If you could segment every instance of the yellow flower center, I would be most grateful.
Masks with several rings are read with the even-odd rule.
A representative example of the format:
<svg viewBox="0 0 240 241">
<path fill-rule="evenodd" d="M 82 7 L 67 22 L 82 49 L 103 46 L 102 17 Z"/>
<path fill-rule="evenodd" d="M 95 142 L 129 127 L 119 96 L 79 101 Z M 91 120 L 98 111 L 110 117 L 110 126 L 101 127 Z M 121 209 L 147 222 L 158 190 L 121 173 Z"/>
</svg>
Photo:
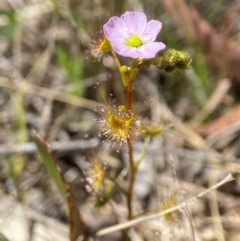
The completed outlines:
<svg viewBox="0 0 240 241">
<path fill-rule="evenodd" d="M 139 36 L 135 35 L 131 36 L 127 41 L 127 45 L 130 47 L 138 48 L 139 47 L 143 45 L 143 43 Z"/>
</svg>

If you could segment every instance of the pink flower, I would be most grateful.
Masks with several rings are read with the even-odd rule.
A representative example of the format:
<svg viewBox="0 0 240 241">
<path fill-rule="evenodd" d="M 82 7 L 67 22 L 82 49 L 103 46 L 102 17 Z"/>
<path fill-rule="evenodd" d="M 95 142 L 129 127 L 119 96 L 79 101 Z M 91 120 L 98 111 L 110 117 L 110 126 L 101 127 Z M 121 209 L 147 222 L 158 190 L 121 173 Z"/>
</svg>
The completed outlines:
<svg viewBox="0 0 240 241">
<path fill-rule="evenodd" d="M 148 22 L 145 14 L 141 12 L 127 12 L 120 17 L 115 16 L 109 19 L 109 21 L 103 26 L 103 30 L 106 38 L 110 41 L 113 50 L 118 54 L 125 57 L 138 58 L 152 58 L 161 50 L 165 48 L 165 44 L 161 42 L 154 42 L 156 38 L 162 27 L 162 23 L 156 20 L 151 20 Z"/>
</svg>

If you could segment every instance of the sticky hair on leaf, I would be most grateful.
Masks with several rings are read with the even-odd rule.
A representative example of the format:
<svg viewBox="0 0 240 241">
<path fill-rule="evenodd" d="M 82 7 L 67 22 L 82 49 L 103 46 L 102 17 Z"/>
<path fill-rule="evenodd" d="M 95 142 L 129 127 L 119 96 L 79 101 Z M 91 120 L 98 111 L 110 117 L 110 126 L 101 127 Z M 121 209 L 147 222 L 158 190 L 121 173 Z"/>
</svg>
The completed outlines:
<svg viewBox="0 0 240 241">
<path fill-rule="evenodd" d="M 111 197 L 113 190 L 115 185 L 113 181 L 108 178 L 106 174 L 106 169 L 99 159 L 95 157 L 93 160 L 88 176 L 86 179 L 88 189 L 95 198 L 96 204 L 95 202 L 96 207 L 101 207 L 105 205 Z"/>
<path fill-rule="evenodd" d="M 104 37 L 102 33 L 97 33 L 94 37 L 94 39 L 89 43 L 91 52 L 92 55 L 100 59 L 103 54 L 108 52 L 111 51 L 112 47 L 111 48 L 111 43 Z"/>
<path fill-rule="evenodd" d="M 112 141 L 112 147 L 120 147 L 126 144 L 128 139 L 130 140 L 135 136 L 134 132 L 136 131 L 136 127 L 134 117 L 135 117 L 133 113 L 129 110 L 126 110 L 125 105 L 121 105 L 118 107 L 115 106 L 111 107 L 98 106 L 95 111 L 100 114 L 101 117 L 95 121 L 99 124 L 99 130 L 100 128 L 102 134 L 110 141 Z"/>
<path fill-rule="evenodd" d="M 169 129 L 171 125 L 169 122 L 170 121 L 166 121 L 164 122 L 163 122 L 157 125 L 152 125 L 148 123 L 141 122 L 140 129 L 145 135 L 145 136 L 149 136 L 149 137 L 153 138 L 157 136 L 162 134 L 165 130 Z"/>
<path fill-rule="evenodd" d="M 164 211 L 169 209 L 177 204 L 177 193 L 178 195 L 177 191 L 174 191 L 169 198 L 165 201 L 163 205 L 163 209 Z M 174 217 L 175 217 L 174 213 L 167 213 L 169 214 L 165 214 L 164 217 L 165 222 L 170 223 L 174 221 Z"/>
</svg>

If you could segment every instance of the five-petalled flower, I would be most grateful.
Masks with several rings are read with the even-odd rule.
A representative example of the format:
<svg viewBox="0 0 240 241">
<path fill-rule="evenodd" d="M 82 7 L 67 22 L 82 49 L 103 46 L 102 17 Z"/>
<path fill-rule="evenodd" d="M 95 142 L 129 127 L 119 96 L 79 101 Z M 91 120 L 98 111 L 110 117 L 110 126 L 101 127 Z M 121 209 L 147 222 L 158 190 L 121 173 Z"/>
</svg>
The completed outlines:
<svg viewBox="0 0 240 241">
<path fill-rule="evenodd" d="M 157 20 L 151 20 L 148 22 L 145 14 L 141 12 L 130 12 L 128 11 L 120 17 L 115 16 L 109 19 L 109 20 L 103 27 L 104 34 L 111 44 L 113 50 L 118 54 L 125 57 L 138 58 L 144 58 L 148 59 L 150 58 L 154 58 L 157 53 L 165 48 L 165 44 L 161 42 L 154 42 L 156 38 L 162 27 L 162 23 Z"/>
</svg>

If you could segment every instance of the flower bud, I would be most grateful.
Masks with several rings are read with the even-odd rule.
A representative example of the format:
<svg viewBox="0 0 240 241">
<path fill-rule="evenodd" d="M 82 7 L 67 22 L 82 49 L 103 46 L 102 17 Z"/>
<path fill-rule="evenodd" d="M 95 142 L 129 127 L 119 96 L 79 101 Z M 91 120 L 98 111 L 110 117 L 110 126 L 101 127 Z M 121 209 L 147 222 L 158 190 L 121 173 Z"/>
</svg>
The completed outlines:
<svg viewBox="0 0 240 241">
<path fill-rule="evenodd" d="M 181 70 L 185 70 L 189 68 L 192 61 L 192 60 L 187 52 L 183 51 L 179 51 L 174 49 L 171 49 L 164 53 L 160 66 L 156 66 L 160 68 L 160 69 L 164 69 L 167 72 L 171 72 L 177 69 L 181 71 Z"/>
</svg>

